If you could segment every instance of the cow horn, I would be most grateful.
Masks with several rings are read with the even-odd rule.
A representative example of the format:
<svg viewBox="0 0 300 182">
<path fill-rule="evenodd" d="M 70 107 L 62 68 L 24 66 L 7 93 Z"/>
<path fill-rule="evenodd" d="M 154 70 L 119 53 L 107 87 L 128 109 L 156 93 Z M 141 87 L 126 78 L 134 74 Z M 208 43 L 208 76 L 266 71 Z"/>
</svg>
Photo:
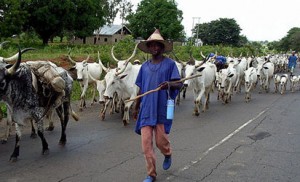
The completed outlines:
<svg viewBox="0 0 300 182">
<path fill-rule="evenodd" d="M 115 74 L 118 75 L 119 75 L 124 72 L 128 64 L 128 63 L 130 60 L 131 59 L 135 56 L 137 47 L 138 44 L 136 44 L 135 48 L 131 56 L 126 60 L 125 59 L 125 64 L 124 62 L 125 66 L 117 73 Z"/>
<path fill-rule="evenodd" d="M 101 59 L 100 58 L 100 54 L 98 50 L 98 60 L 99 64 L 106 73 L 109 71 L 108 68 L 105 67 L 102 63 Z"/>
<path fill-rule="evenodd" d="M 173 51 L 172 52 L 172 53 L 174 56 L 177 62 L 181 63 L 182 65 L 186 66 L 186 63 L 182 61 L 177 57 Z"/>
<path fill-rule="evenodd" d="M 117 62 L 120 61 L 115 57 L 113 51 L 114 53 L 113 49 L 114 51 L 114 45 L 111 50 L 111 54 L 113 59 Z"/>
<path fill-rule="evenodd" d="M 71 63 L 76 64 L 76 60 L 75 62 L 70 56 L 71 50 L 71 48 L 68 53 L 68 58 Z"/>
<path fill-rule="evenodd" d="M 88 72 L 88 73 L 89 77 L 95 82 L 99 80 L 95 78 L 89 73 L 91 72 Z"/>
<path fill-rule="evenodd" d="M 200 52 L 200 56 L 201 54 L 202 58 L 206 59 L 206 58 L 203 54 L 201 50 Z"/>
<path fill-rule="evenodd" d="M 24 53 L 30 50 L 35 50 L 35 48 L 26 48 L 20 51 L 14 55 L 8 58 L 3 58 L 3 62 L 8 62 L 13 61 L 18 59 L 19 53 L 23 54 Z"/>
<path fill-rule="evenodd" d="M 2 49 L 4 44 L 8 43 L 10 41 L 5 41 L 1 43 L 0 44 L 0 49 Z"/>
<path fill-rule="evenodd" d="M 124 60 L 124 62 L 125 60 L 127 65 L 127 62 L 135 56 L 138 43 L 137 45 L 136 43 L 134 50 L 132 54 L 128 59 Z M 122 61 L 120 60 L 119 60 L 115 57 L 114 52 L 114 45 L 111 50 L 111 54 L 113 59 L 117 62 Z"/>
<path fill-rule="evenodd" d="M 88 55 L 86 59 L 84 61 L 88 62 L 89 58 L 90 58 L 90 54 L 88 52 Z"/>
<path fill-rule="evenodd" d="M 13 66 L 8 69 L 7 68 L 7 73 L 5 74 L 9 75 L 13 75 L 19 67 L 21 62 L 21 54 L 22 54 L 20 49 L 19 47 L 18 59 L 13 65 Z"/>
</svg>

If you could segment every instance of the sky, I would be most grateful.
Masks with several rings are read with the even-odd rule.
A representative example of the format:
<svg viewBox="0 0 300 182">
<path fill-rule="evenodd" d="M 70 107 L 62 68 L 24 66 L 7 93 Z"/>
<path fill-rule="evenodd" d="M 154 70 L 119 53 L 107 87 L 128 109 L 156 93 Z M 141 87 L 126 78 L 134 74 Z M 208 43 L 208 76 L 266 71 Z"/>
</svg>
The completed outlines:
<svg viewBox="0 0 300 182">
<path fill-rule="evenodd" d="M 218 20 L 220 18 L 228 18 L 236 20 L 241 29 L 241 34 L 247 37 L 251 41 L 278 41 L 285 36 L 290 29 L 294 27 L 300 27 L 300 0 L 175 0 L 177 4 L 177 8 L 183 12 L 183 19 L 182 24 L 184 27 L 185 32 L 188 37 L 191 36 L 191 30 L 196 23 L 208 23 L 214 20 Z M 134 5 L 133 10 L 135 11 L 140 0 L 131 0 L 131 3 Z M 120 23 L 121 21 L 117 17 L 114 23 Z"/>
</svg>

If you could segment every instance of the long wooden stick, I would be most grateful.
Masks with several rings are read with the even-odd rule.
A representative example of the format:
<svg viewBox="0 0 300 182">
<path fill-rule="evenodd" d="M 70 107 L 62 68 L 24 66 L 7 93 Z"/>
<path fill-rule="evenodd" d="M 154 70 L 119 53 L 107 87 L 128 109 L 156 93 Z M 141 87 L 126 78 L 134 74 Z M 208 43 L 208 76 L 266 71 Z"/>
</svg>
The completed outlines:
<svg viewBox="0 0 300 182">
<path fill-rule="evenodd" d="M 123 101 L 126 103 L 132 101 L 133 101 L 146 95 L 157 91 L 161 90 L 161 87 L 157 87 L 156 89 L 151 90 L 139 95 L 134 98 Z M 203 75 L 199 74 L 196 74 L 196 75 L 188 77 L 178 80 L 169 82 L 170 83 L 177 83 L 182 82 L 186 80 L 195 78 Z"/>
</svg>

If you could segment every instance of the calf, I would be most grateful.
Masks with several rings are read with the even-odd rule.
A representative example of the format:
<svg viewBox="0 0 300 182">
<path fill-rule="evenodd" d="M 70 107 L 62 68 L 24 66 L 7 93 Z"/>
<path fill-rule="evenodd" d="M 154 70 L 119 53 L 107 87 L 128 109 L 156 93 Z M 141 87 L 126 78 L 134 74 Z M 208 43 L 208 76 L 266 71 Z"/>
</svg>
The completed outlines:
<svg viewBox="0 0 300 182">
<path fill-rule="evenodd" d="M 288 79 L 288 74 L 284 74 L 280 76 L 280 92 L 282 96 L 284 93 L 285 93 L 287 85 Z"/>
<path fill-rule="evenodd" d="M 300 80 L 300 76 L 292 75 L 290 77 L 290 91 L 293 92 L 295 91 L 296 86 L 298 86 Z"/>
</svg>

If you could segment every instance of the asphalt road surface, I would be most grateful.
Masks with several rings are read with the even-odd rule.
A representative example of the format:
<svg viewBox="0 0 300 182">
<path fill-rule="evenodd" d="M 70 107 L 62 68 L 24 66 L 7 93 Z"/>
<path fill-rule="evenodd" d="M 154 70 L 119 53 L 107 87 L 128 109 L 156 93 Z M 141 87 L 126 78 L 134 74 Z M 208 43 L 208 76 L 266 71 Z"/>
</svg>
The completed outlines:
<svg viewBox="0 0 300 182">
<path fill-rule="evenodd" d="M 274 88 L 272 83 L 270 92 L 258 94 L 258 87 L 252 95 L 252 100 L 248 103 L 244 103 L 244 92 L 233 95 L 232 102 L 225 105 L 218 101 L 216 92 L 212 93 L 209 108 L 205 113 L 201 113 L 198 117 L 193 115 L 193 100 L 192 91 L 188 91 L 187 97 L 180 105 L 176 107 L 174 123 L 170 134 L 170 138 L 173 151 L 173 162 L 171 168 L 165 172 L 162 168 L 163 157 L 157 149 L 157 182 L 167 181 L 178 182 L 257 182 L 261 181 L 268 182 L 300 182 L 300 92 L 298 87 L 296 92 L 292 93 L 289 90 L 283 95 L 273 93 Z M 84 182 L 88 181 L 95 182 L 142 182 L 146 175 L 146 167 L 141 149 L 140 136 L 134 133 L 135 122 L 131 121 L 129 126 L 124 127 L 121 120 L 121 115 L 117 113 L 112 115 L 107 114 L 105 121 L 100 121 L 99 115 L 100 105 L 88 106 L 83 112 L 79 112 L 77 103 L 72 103 L 75 109 L 80 116 L 80 121 L 76 122 L 71 118 L 67 130 L 67 143 L 65 147 L 58 146 L 58 142 L 60 134 L 60 125 L 56 122 L 54 132 L 45 131 L 45 136 L 49 144 L 50 154 L 45 156 L 41 155 L 42 146 L 39 138 L 30 139 L 30 126 L 24 127 L 21 142 L 20 155 L 17 162 L 13 163 L 8 161 L 14 145 L 14 135 L 10 136 L 7 144 L 0 145 L 0 182 Z"/>
</svg>

